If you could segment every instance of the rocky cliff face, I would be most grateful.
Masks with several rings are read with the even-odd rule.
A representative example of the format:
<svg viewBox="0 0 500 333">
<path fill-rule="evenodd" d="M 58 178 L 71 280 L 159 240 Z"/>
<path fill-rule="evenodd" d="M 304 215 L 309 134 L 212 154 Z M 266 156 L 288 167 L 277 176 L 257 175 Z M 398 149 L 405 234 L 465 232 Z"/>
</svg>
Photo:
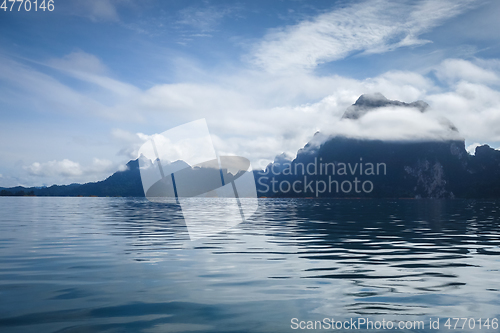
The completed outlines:
<svg viewBox="0 0 500 333">
<path fill-rule="evenodd" d="M 374 197 L 437 198 L 469 197 L 469 189 L 474 182 L 475 171 L 470 168 L 471 163 L 475 158 L 466 152 L 464 142 L 456 141 L 402 142 L 388 142 L 377 140 L 361 140 L 342 137 L 335 137 L 328 140 L 316 149 L 303 148 L 292 161 L 285 162 L 278 160 L 268 166 L 265 172 L 256 173 L 258 187 L 262 196 L 277 197 Z M 309 188 L 306 193 L 289 192 L 287 183 L 298 181 L 304 182 L 304 176 L 309 181 L 320 184 L 333 182 L 345 183 L 345 191 L 334 189 L 316 193 Z M 347 191 L 356 181 L 369 183 L 373 184 L 373 190 L 356 192 L 355 189 Z M 271 186 L 275 181 L 276 192 Z M 278 186 L 283 183 L 281 190 Z M 314 172 L 315 166 L 318 171 Z"/>
<path fill-rule="evenodd" d="M 414 167 L 407 166 L 403 167 L 408 174 L 416 179 L 416 184 L 413 190 L 415 191 L 417 198 L 422 196 L 429 198 L 444 198 L 448 197 L 453 198 L 454 196 L 453 192 L 446 191 L 446 182 L 443 167 L 440 162 L 431 163 L 429 160 L 420 161 L 420 159 Z"/>
</svg>

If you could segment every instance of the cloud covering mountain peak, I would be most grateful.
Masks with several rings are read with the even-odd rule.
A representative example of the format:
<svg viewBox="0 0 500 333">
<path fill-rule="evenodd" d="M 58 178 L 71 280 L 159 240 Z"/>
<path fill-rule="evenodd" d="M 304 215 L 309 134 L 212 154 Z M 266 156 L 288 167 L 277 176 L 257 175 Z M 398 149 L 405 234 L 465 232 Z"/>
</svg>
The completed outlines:
<svg viewBox="0 0 500 333">
<path fill-rule="evenodd" d="M 421 100 L 409 103 L 388 99 L 380 93 L 362 94 L 353 105 L 348 107 L 339 121 L 336 128 L 326 133 L 332 136 L 342 136 L 352 138 L 388 141 L 424 141 L 447 140 L 463 140 L 456 126 L 448 119 L 441 115 L 427 103 Z"/>
</svg>

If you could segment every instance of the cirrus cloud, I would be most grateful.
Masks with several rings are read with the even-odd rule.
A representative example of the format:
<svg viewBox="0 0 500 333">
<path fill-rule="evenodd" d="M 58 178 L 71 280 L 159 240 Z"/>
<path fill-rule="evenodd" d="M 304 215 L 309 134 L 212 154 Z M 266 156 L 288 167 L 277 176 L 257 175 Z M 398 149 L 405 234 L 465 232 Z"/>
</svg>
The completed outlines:
<svg viewBox="0 0 500 333">
<path fill-rule="evenodd" d="M 272 30 L 254 47 L 253 54 L 249 57 L 252 63 L 270 72 L 277 72 L 293 69 L 312 69 L 319 64 L 344 58 L 355 52 L 361 52 L 367 54 L 388 52 L 401 47 L 415 46 L 429 43 L 429 40 L 418 39 L 420 35 L 441 24 L 446 20 L 458 15 L 471 7 L 472 0 L 421 1 L 413 4 L 403 1 L 372 0 L 367 1 L 331 11 L 294 25 Z"/>
</svg>

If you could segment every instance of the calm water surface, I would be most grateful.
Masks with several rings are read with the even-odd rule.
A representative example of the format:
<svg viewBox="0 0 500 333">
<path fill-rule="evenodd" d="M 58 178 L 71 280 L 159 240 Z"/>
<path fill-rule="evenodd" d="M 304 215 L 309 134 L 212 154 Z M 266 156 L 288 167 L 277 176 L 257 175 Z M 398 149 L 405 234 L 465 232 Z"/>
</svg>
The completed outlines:
<svg viewBox="0 0 500 333">
<path fill-rule="evenodd" d="M 364 317 L 373 320 L 425 320 L 426 326 L 430 317 L 500 318 L 500 201 L 428 200 L 325 200 L 263 199 L 259 201 L 259 210 L 250 220 L 216 236 L 195 241 L 189 240 L 180 210 L 175 205 L 155 204 L 141 198 L 82 198 L 2 197 L 0 201 L 0 332 L 291 332 L 291 318 L 302 320 L 322 320 L 326 317 L 337 320 Z M 492 332 L 496 330 L 475 327 L 477 332 Z M 441 331 L 451 332 L 441 319 Z M 208 214 L 209 206 L 199 214 Z"/>
</svg>

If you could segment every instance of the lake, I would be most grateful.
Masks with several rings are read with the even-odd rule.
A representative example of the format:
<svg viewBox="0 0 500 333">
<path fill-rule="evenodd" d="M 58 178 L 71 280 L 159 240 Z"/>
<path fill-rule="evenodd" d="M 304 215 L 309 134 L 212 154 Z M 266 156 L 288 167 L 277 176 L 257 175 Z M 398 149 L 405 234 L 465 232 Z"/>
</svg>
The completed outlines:
<svg viewBox="0 0 500 333">
<path fill-rule="evenodd" d="M 405 330 L 414 332 L 457 331 L 496 332 L 491 324 L 500 317 L 500 201 L 476 200 L 353 200 L 259 199 L 259 210 L 250 219 L 220 234 L 194 241 L 189 240 L 181 210 L 174 204 L 152 203 L 143 198 L 95 198 L 1 197 L 0 205 L 0 332 L 296 332 L 314 321 L 318 324 L 365 320 L 376 322 L 424 322 L 425 326 Z M 468 319 L 464 331 L 461 320 L 455 330 L 446 327 L 446 319 L 455 317 Z M 430 322 L 438 320 L 440 329 L 432 328 Z M 211 214 L 209 206 L 199 214 Z M 362 326 L 356 330 L 373 331 Z M 349 330 L 344 327 L 335 331 Z"/>
</svg>

